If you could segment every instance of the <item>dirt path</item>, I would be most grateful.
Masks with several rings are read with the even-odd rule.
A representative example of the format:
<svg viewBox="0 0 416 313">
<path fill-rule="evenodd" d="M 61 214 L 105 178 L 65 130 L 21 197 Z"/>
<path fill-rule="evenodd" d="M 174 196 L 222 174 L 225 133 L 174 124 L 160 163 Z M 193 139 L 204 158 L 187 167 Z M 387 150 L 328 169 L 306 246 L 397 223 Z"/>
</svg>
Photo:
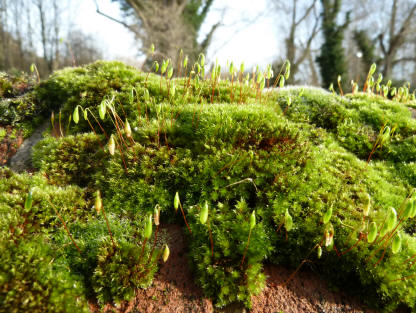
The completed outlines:
<svg viewBox="0 0 416 313">
<path fill-rule="evenodd" d="M 47 120 L 37 128 L 29 138 L 25 139 L 15 154 L 9 160 L 8 164 L 11 169 L 16 172 L 22 172 L 32 168 L 31 155 L 32 150 L 33 146 L 43 138 L 43 133 L 48 127 L 50 122 Z"/>
</svg>

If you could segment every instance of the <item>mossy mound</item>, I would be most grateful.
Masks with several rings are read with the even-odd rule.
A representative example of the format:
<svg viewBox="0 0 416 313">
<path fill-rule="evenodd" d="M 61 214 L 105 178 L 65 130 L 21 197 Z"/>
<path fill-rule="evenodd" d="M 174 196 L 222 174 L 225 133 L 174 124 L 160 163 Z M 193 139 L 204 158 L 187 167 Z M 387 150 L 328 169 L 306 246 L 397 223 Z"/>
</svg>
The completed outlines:
<svg viewBox="0 0 416 313">
<path fill-rule="evenodd" d="M 50 114 L 49 110 L 41 105 L 34 90 L 37 85 L 35 78 L 24 73 L 20 73 L 8 74 L 0 71 L 0 126 L 11 126 L 18 130 L 22 130 L 24 137 L 28 137 L 41 122 L 45 118 L 44 114 Z"/>
<path fill-rule="evenodd" d="M 370 93 L 339 96 L 314 88 L 282 88 L 262 94 L 255 79 L 249 83 L 220 81 L 214 75 L 204 80 L 195 72 L 191 78 L 171 78 L 141 72 L 117 62 L 98 62 L 88 66 L 56 72 L 36 89 L 36 98 L 46 107 L 55 109 L 62 105 L 63 120 L 69 121 L 68 136 L 60 138 L 48 138 L 38 144 L 34 152 L 34 162 L 51 185 L 77 184 L 85 194 L 85 202 L 92 204 L 94 190 L 101 189 L 105 209 L 120 250 L 113 251 L 104 223 L 77 213 L 70 218 L 71 228 L 83 251 L 88 251 L 85 265 L 73 246 L 66 249 L 66 261 L 75 272 L 83 273 L 80 279 L 86 289 L 95 291 L 102 302 L 129 298 L 132 288 L 146 285 L 150 280 L 128 282 L 118 279 L 122 272 L 114 270 L 114 263 L 132 267 L 132 255 L 140 254 L 133 238 L 142 236 L 146 217 L 160 207 L 162 222 L 180 222 L 189 236 L 190 256 L 199 284 L 219 307 L 238 300 L 250 307 L 252 294 L 259 292 L 266 282 L 261 268 L 265 261 L 297 267 L 306 258 L 331 281 L 376 307 L 390 311 L 402 303 L 415 310 L 416 284 L 412 269 L 413 257 L 416 253 L 416 241 L 413 236 L 415 207 L 414 140 L 416 125 L 406 104 L 388 100 Z M 61 230 L 58 236 L 51 235 L 52 241 L 71 243 Z M 369 244 L 375 224 L 378 229 L 378 237 Z M 209 211 L 207 223 L 201 216 L 201 209 Z M 150 246 L 144 244 L 146 256 L 151 260 Z M 176 207 L 174 198 L 177 191 L 181 204 Z M 95 241 L 105 236 L 98 250 Z M 394 218 L 391 207 L 396 208 Z"/>
</svg>

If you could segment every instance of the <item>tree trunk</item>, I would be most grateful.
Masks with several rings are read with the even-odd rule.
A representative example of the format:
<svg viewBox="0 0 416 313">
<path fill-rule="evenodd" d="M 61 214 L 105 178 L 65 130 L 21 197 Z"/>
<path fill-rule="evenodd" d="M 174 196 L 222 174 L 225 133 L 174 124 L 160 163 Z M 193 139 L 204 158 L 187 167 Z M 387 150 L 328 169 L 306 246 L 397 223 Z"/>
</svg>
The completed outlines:
<svg viewBox="0 0 416 313">
<path fill-rule="evenodd" d="M 43 55 L 45 63 L 46 63 L 47 69 L 49 73 L 52 72 L 53 68 L 51 57 L 49 57 L 47 43 L 47 36 L 46 21 L 45 12 L 43 4 L 43 0 L 38 0 L 37 3 L 37 7 L 39 12 L 39 16 L 41 29 L 41 39 L 43 51 Z"/>
<path fill-rule="evenodd" d="M 394 59 L 394 55 L 392 54 L 387 54 L 389 55 L 385 55 L 383 64 L 383 76 L 388 79 L 392 77 L 393 63 Z"/>
</svg>

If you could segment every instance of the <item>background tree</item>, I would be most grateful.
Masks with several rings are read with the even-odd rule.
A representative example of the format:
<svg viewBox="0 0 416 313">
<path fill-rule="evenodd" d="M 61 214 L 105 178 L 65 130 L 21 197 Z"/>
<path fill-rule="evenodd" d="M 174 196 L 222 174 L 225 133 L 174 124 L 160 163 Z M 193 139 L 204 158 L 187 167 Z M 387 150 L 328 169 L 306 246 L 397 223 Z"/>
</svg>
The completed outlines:
<svg viewBox="0 0 416 313">
<path fill-rule="evenodd" d="M 383 58 L 383 75 L 386 77 L 391 77 L 394 66 L 400 63 L 409 61 L 414 62 L 416 61 L 416 57 L 413 52 L 405 56 L 398 58 L 400 48 L 404 46 L 409 36 L 414 29 L 410 26 L 414 25 L 416 13 L 416 3 L 413 1 L 406 1 L 393 0 L 392 2 L 388 27 L 386 30 L 381 32 L 378 37 Z M 401 12 L 399 12 L 399 8 L 402 8 Z M 400 20 L 399 16 L 403 17 Z"/>
<path fill-rule="evenodd" d="M 27 25 L 24 18 L 27 11 L 26 6 L 26 2 L 22 0 L 11 1 L 9 0 L 0 0 L 0 69 L 20 68 L 20 65 L 27 66 L 30 61 L 34 59 L 33 52 L 27 50 L 24 39 L 28 35 L 32 36 L 34 34 L 29 32 L 30 31 L 25 32 L 25 26 Z M 28 23 L 30 23 L 30 19 L 27 19 Z"/>
<path fill-rule="evenodd" d="M 75 8 L 73 1 L 65 0 L 0 0 L 0 71 L 8 71 L 14 69 L 28 71 L 31 63 L 35 63 L 41 75 L 45 76 L 54 70 L 69 65 L 89 63 L 103 56 L 94 39 L 77 30 L 71 25 L 70 12 Z"/>
<path fill-rule="evenodd" d="M 377 57 L 376 52 L 376 43 L 370 39 L 365 30 L 357 30 L 353 32 L 353 37 L 358 49 L 361 54 L 362 60 L 364 67 L 363 72 L 368 74 L 369 69 L 373 63 L 379 63 L 381 60 Z"/>
<path fill-rule="evenodd" d="M 379 69 L 383 74 L 386 79 L 403 80 L 407 80 L 413 75 L 413 69 L 416 65 L 416 59 L 414 55 L 416 40 L 415 42 L 416 20 L 416 4 L 414 0 L 353 0 L 348 2 L 353 17 L 348 30 L 346 30 L 346 38 L 351 41 L 346 45 L 348 51 L 350 67 L 355 69 L 353 78 L 366 76 L 369 67 L 373 62 L 377 63 Z M 358 50 L 363 58 L 356 58 Z"/>
<path fill-rule="evenodd" d="M 81 30 L 75 29 L 68 34 L 67 38 L 63 42 L 65 48 L 63 49 L 62 53 L 63 63 L 66 65 L 73 65 L 75 66 L 84 65 L 103 58 L 101 50 L 97 45 L 97 43 L 92 35 L 87 35 Z"/>
<path fill-rule="evenodd" d="M 98 13 L 124 26 L 131 31 L 140 42 L 141 46 L 140 51 L 149 58 L 148 52 L 150 45 L 154 44 L 156 48 L 155 59 L 170 58 L 175 62 L 179 50 L 183 48 L 184 54 L 188 55 L 191 61 L 195 60 L 200 53 L 205 53 L 211 41 L 213 35 L 220 23 L 214 24 L 203 40 L 199 44 L 198 39 L 200 29 L 214 1 L 215 0 L 112 0 L 119 3 L 124 15 L 122 20 L 117 19 L 100 11 L 97 1 L 96 4 Z"/>
<path fill-rule="evenodd" d="M 285 43 L 286 51 L 285 59 L 289 60 L 291 64 L 291 74 L 288 81 L 289 85 L 295 83 L 295 78 L 302 63 L 307 60 L 311 52 L 311 48 L 315 38 L 319 31 L 319 16 L 317 13 L 317 0 L 299 2 L 298 0 L 287 1 L 281 0 L 273 0 L 272 2 L 279 16 L 283 13 L 289 18 L 289 24 L 285 18 L 282 28 L 285 28 L 285 25 L 290 25 L 286 32 L 288 36 L 284 39 Z M 299 32 L 303 34 L 300 37 Z"/>
<path fill-rule="evenodd" d="M 346 12 L 345 21 L 341 26 L 337 24 L 338 15 L 341 8 L 341 0 L 321 0 L 322 10 L 321 15 L 322 19 L 323 43 L 321 47 L 321 54 L 318 56 L 317 61 L 320 67 L 320 70 L 323 82 L 323 86 L 327 88 L 332 83 L 336 83 L 338 75 L 344 76 L 348 68 L 347 67 L 345 60 L 343 44 L 344 32 L 350 21 L 350 12 Z"/>
</svg>

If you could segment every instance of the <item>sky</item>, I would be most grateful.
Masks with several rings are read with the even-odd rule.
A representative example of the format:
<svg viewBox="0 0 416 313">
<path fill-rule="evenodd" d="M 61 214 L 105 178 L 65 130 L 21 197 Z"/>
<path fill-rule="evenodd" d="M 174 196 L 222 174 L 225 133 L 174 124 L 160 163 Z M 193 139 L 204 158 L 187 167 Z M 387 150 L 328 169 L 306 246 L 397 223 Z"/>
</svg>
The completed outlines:
<svg viewBox="0 0 416 313">
<path fill-rule="evenodd" d="M 247 67 L 255 65 L 265 66 L 273 61 L 276 56 L 281 55 L 276 34 L 276 24 L 275 17 L 271 13 L 267 17 L 266 0 L 216 0 L 201 30 L 201 36 L 209 30 L 211 26 L 220 19 L 223 25 L 217 29 L 207 55 L 207 60 L 214 63 L 217 57 L 221 64 L 231 59 L 236 65 L 244 61 Z M 140 60 L 137 51 L 137 45 L 132 34 L 123 26 L 96 13 L 96 8 L 93 0 L 82 0 L 75 15 L 74 23 L 85 32 L 92 35 L 96 38 L 103 49 L 105 59 Z M 118 4 L 107 0 L 98 0 L 100 11 L 120 19 L 120 12 Z"/>
</svg>

